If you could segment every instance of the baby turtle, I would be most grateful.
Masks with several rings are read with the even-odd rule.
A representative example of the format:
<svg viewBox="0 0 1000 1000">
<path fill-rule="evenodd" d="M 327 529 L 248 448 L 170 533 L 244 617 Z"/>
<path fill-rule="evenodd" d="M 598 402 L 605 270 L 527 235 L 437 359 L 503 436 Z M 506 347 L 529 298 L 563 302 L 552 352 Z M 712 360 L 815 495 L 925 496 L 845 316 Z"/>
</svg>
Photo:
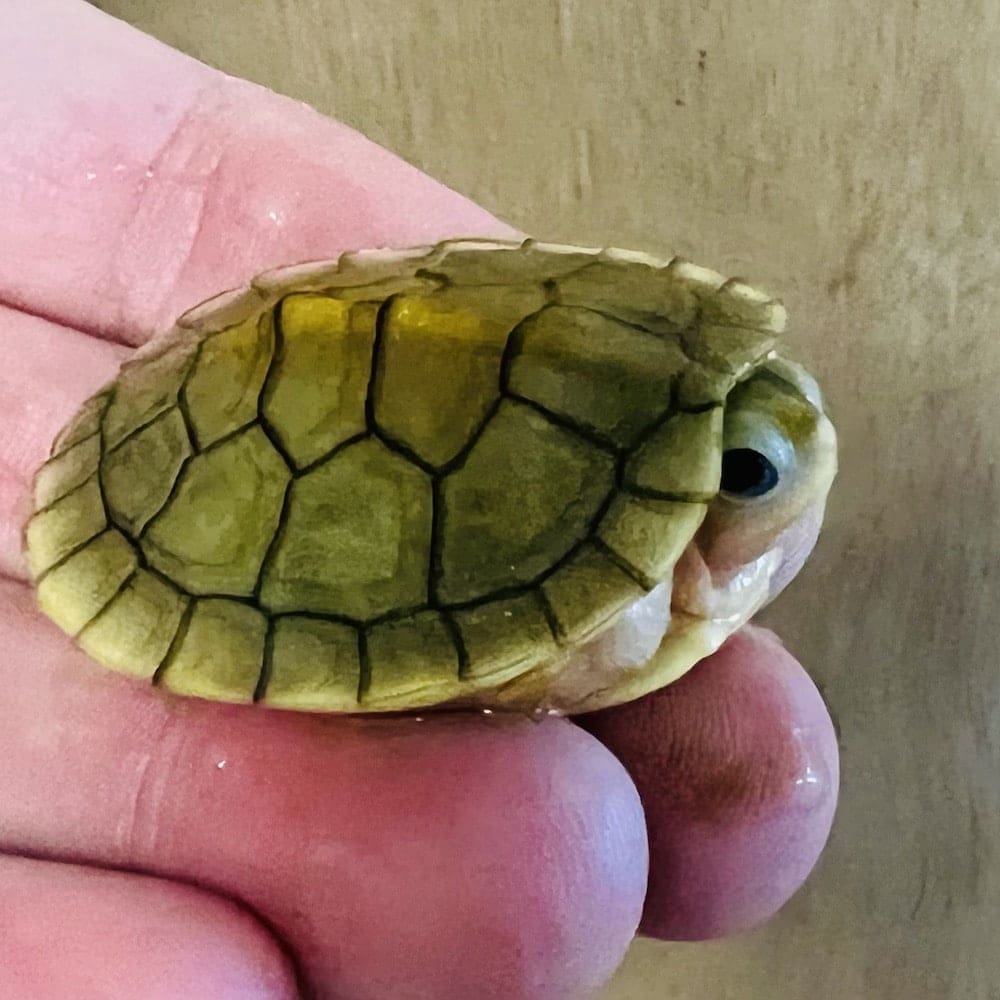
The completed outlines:
<svg viewBox="0 0 1000 1000">
<path fill-rule="evenodd" d="M 198 307 L 122 366 L 118 379 L 87 401 L 57 439 L 35 480 L 35 511 L 26 528 L 27 559 L 42 610 L 100 663 L 186 695 L 311 711 L 362 712 L 469 706 L 558 711 L 588 710 L 626 701 L 672 682 L 742 625 L 783 585 L 782 532 L 823 504 L 835 471 L 835 437 L 813 379 L 775 353 L 786 312 L 778 302 L 747 285 L 681 260 L 660 260 L 641 253 L 544 244 L 465 240 L 414 249 L 343 254 L 339 260 L 278 269 Z"/>
</svg>

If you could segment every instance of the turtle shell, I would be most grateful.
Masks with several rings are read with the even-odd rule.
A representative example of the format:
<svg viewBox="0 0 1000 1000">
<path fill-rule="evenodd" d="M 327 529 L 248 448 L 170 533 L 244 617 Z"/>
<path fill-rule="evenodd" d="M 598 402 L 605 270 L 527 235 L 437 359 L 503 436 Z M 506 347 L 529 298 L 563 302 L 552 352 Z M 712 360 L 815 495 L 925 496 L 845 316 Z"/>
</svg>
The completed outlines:
<svg viewBox="0 0 1000 1000">
<path fill-rule="evenodd" d="M 394 710 L 451 704 L 540 704 L 566 653 L 593 638 L 671 573 L 719 488 L 723 407 L 731 387 L 771 356 L 785 317 L 782 305 L 742 283 L 678 259 L 660 260 L 644 254 L 523 242 L 450 241 L 430 248 L 345 254 L 339 260 L 276 270 L 198 307 L 123 366 L 117 380 L 89 400 L 57 439 L 35 482 L 35 511 L 26 528 L 27 557 L 42 609 L 97 661 L 186 695 L 307 710 L 349 712 Z M 696 643 L 683 654 L 687 668 L 708 650 Z"/>
</svg>

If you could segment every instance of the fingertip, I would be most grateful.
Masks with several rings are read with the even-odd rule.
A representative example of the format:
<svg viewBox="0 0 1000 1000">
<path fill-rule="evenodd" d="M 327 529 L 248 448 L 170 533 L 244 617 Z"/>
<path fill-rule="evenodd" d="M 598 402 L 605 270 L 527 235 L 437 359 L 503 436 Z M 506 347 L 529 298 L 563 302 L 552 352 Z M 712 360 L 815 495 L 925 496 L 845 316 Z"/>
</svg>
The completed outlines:
<svg viewBox="0 0 1000 1000">
<path fill-rule="evenodd" d="M 117 1000 L 175 1000 L 193 997 L 210 997 L 214 1000 L 294 1000 L 298 995 L 295 973 L 276 940 L 249 913 L 229 901 L 199 889 L 142 875 L 13 857 L 1 857 L 0 862 L 0 894 L 5 901 L 0 914 L 0 936 L 4 943 L 0 974 L 0 997 L 60 1000 L 70 997 L 113 997 Z"/>
<path fill-rule="evenodd" d="M 650 838 L 650 883 L 640 932 L 669 940 L 696 940 L 733 934 L 765 922 L 799 889 L 819 859 L 833 823 L 839 784 L 839 763 L 835 730 L 819 692 L 807 674 L 772 632 L 746 627 L 678 682 L 642 700 L 584 718 L 583 724 L 619 756 L 637 784 L 646 811 Z"/>
</svg>

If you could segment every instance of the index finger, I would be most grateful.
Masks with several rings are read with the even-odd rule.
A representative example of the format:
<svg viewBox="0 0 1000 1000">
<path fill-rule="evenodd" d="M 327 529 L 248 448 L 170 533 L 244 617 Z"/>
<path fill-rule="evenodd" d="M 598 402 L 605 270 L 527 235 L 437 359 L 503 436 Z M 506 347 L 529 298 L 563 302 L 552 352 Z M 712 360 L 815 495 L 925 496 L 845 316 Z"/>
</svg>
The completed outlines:
<svg viewBox="0 0 1000 1000">
<path fill-rule="evenodd" d="M 6 12 L 0 26 L 0 108 L 12 141 L 0 144 L 0 245 L 18 249 L 0 257 L 0 302 L 103 337 L 137 345 L 168 325 L 183 310 L 274 265 L 336 256 L 345 249 L 433 242 L 454 235 L 512 236 L 515 232 L 478 206 L 436 182 L 356 132 L 291 99 L 209 68 L 77 0 L 38 0 Z"/>
</svg>

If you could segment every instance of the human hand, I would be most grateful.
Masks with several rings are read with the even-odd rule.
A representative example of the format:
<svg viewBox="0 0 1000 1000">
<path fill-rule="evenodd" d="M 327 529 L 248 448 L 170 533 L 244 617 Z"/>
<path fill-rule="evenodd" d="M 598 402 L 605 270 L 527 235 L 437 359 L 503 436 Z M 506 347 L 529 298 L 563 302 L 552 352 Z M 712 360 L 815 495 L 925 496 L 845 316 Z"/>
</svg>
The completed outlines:
<svg viewBox="0 0 1000 1000">
<path fill-rule="evenodd" d="M 826 839 L 837 794 L 833 730 L 818 695 L 795 661 L 765 634 L 749 629 L 681 682 L 648 699 L 582 720 L 589 732 L 567 721 L 471 716 L 383 719 L 321 718 L 176 699 L 95 668 L 34 610 L 19 550 L 31 476 L 57 430 L 129 353 L 186 308 L 268 266 L 369 246 L 418 244 L 456 235 L 512 236 L 511 229 L 355 134 L 300 105 L 202 66 L 75 1 L 41 0 L 5 16 L 0 32 L 4 143 L 0 151 L 2 340 L 0 474 L 0 657 L 0 882 L 2 886 L 0 995 L 12 997 L 162 997 L 537 998 L 586 996 L 608 979 L 636 929 L 669 937 L 705 936 L 749 925 L 770 914 L 806 876 Z"/>
</svg>

